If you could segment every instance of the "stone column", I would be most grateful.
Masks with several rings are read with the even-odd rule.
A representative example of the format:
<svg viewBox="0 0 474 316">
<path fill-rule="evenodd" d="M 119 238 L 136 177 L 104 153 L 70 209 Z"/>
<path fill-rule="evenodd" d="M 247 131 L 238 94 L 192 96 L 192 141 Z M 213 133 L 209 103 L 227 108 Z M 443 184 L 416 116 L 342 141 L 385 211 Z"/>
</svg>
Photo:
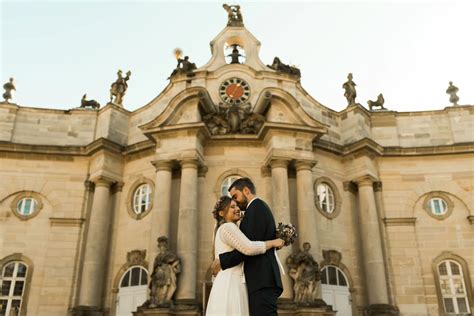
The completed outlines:
<svg viewBox="0 0 474 316">
<path fill-rule="evenodd" d="M 261 175 L 263 179 L 264 187 L 265 188 L 258 188 L 257 193 L 258 196 L 262 197 L 263 200 L 268 204 L 271 209 L 273 204 L 272 197 L 272 185 L 271 168 L 267 166 L 265 166 L 261 168 Z M 261 193 L 263 190 L 264 194 Z"/>
<path fill-rule="evenodd" d="M 289 160 L 277 159 L 270 162 L 271 169 L 272 191 L 272 210 L 277 226 L 279 222 L 286 223 L 290 223 L 290 207 L 288 181 L 288 170 Z M 283 292 L 280 297 L 283 300 L 291 300 L 293 297 L 293 289 L 291 279 L 288 274 L 288 271 L 285 263 L 287 258 L 292 252 L 292 246 L 287 246 L 276 252 L 285 270 L 285 275 L 281 275 L 282 278 Z"/>
<path fill-rule="evenodd" d="M 153 161 L 152 164 L 156 167 L 155 186 L 153 208 L 151 211 L 151 230 L 148 251 L 149 271 L 153 271 L 154 260 L 158 252 L 157 244 L 157 240 L 161 235 L 170 238 L 169 230 L 170 224 L 171 193 L 172 177 L 172 161 Z"/>
<path fill-rule="evenodd" d="M 108 239 L 111 219 L 113 214 L 110 208 L 110 188 L 112 183 L 109 179 L 99 178 L 92 181 L 95 183 L 95 191 L 88 223 L 88 228 L 83 266 L 79 304 L 81 306 L 88 306 L 100 309 L 102 301 L 103 288 L 105 277 L 105 265 L 107 254 Z"/>
<path fill-rule="evenodd" d="M 180 161 L 182 170 L 181 175 L 181 181 L 179 207 L 177 253 L 182 261 L 182 270 L 178 278 L 178 286 L 176 294 L 177 301 L 181 303 L 190 303 L 194 304 L 196 300 L 197 261 L 198 222 L 198 161 L 194 159 Z"/>
<path fill-rule="evenodd" d="M 387 287 L 387 282 L 385 270 L 380 229 L 380 220 L 378 217 L 373 186 L 374 180 L 371 176 L 367 176 L 354 180 L 358 184 L 359 197 L 359 219 L 362 248 L 363 261 L 365 273 L 367 294 L 369 306 L 368 311 L 368 315 L 392 315 L 391 311 L 395 312 L 395 309 L 389 305 L 389 301 Z"/>
</svg>

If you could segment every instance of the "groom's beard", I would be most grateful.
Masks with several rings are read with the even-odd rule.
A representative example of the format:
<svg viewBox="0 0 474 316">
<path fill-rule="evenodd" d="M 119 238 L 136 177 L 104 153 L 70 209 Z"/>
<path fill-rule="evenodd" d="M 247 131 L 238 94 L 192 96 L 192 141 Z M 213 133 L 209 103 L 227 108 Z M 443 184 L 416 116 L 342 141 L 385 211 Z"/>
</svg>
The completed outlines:
<svg viewBox="0 0 474 316">
<path fill-rule="evenodd" d="M 239 206 L 240 210 L 245 211 L 248 205 L 248 199 L 245 197 L 243 197 L 243 201 L 241 202 L 237 202 L 238 206 Z"/>
</svg>

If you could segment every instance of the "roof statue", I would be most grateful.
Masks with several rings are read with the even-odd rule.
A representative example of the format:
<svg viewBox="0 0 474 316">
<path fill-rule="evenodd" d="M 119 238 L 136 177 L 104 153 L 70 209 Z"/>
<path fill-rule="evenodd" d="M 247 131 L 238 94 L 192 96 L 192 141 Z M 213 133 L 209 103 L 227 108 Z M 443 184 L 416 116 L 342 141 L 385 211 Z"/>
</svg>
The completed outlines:
<svg viewBox="0 0 474 316">
<path fill-rule="evenodd" d="M 348 102 L 348 106 L 355 104 L 355 100 L 357 95 L 355 87 L 356 86 L 355 82 L 352 81 L 353 78 L 352 73 L 349 73 L 347 77 L 349 79 L 343 85 L 343 89 L 345 89 L 345 91 L 344 95 L 346 98 Z"/>
<path fill-rule="evenodd" d="M 454 87 L 452 80 L 451 82 L 450 80 L 448 90 L 447 88 L 446 93 L 450 95 L 450 97 L 449 101 L 455 106 L 459 105 L 457 103 L 459 100 L 459 96 L 458 98 L 457 93 L 459 89 L 455 86 Z"/>
<path fill-rule="evenodd" d="M 381 92 L 378 96 L 376 101 L 374 101 L 368 100 L 367 102 L 370 110 L 372 111 L 374 107 L 380 107 L 380 110 L 385 110 L 387 109 L 383 106 L 385 101 L 382 93 Z"/>
<path fill-rule="evenodd" d="M 189 56 L 185 56 L 184 59 L 182 57 L 181 59 L 182 53 L 181 49 L 177 48 L 174 51 L 175 56 L 177 61 L 177 65 L 176 67 L 170 75 L 169 79 L 175 75 L 181 74 L 185 74 L 189 77 L 195 76 L 193 72 L 196 68 L 197 70 L 196 64 L 189 61 Z"/>
<path fill-rule="evenodd" d="M 234 27 L 244 27 L 242 15 L 240 11 L 240 6 L 238 5 L 231 5 L 223 4 L 223 8 L 227 11 L 228 15 L 228 21 L 227 26 Z"/>
<path fill-rule="evenodd" d="M 296 67 L 292 66 L 282 63 L 279 57 L 275 57 L 273 61 L 272 65 L 266 65 L 270 68 L 278 72 L 296 76 L 301 78 L 301 70 Z"/>
<path fill-rule="evenodd" d="M 119 70 L 117 74 L 117 78 L 115 82 L 111 85 L 110 94 L 110 102 L 115 104 L 118 105 L 123 106 L 122 101 L 128 87 L 127 81 L 130 79 L 131 71 L 126 72 L 126 77 L 122 77 L 122 70 Z"/>
<path fill-rule="evenodd" d="M 87 96 L 88 95 L 84 94 L 81 100 L 81 104 L 80 108 L 87 108 L 96 109 L 100 108 L 100 104 L 95 100 L 86 100 Z"/>
<path fill-rule="evenodd" d="M 12 98 L 12 90 L 16 90 L 16 88 L 13 82 L 14 79 L 10 77 L 9 82 L 8 82 L 3 85 L 3 87 L 5 90 L 3 97 L 6 103 L 9 103 L 9 99 L 10 101 Z"/>
</svg>

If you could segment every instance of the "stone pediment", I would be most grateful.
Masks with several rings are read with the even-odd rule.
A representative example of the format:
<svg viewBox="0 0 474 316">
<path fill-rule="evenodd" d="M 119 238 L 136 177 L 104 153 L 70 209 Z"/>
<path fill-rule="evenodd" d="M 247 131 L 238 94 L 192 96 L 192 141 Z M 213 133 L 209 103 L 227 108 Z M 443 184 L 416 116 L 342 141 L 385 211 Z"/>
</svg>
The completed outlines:
<svg viewBox="0 0 474 316">
<path fill-rule="evenodd" d="M 220 103 L 214 104 L 205 88 L 201 87 L 189 88 L 178 94 L 170 101 L 162 113 L 148 123 L 139 127 L 145 135 L 154 139 L 153 134 L 186 129 L 204 129 L 206 134 L 210 137 L 231 135 L 233 138 L 246 135 L 254 135 L 259 139 L 270 130 L 284 130 L 292 132 L 298 132 L 310 133 L 318 137 L 326 133 L 328 126 L 316 120 L 306 113 L 297 100 L 290 93 L 278 88 L 266 88 L 260 92 L 253 107 L 250 103 L 240 105 Z"/>
</svg>

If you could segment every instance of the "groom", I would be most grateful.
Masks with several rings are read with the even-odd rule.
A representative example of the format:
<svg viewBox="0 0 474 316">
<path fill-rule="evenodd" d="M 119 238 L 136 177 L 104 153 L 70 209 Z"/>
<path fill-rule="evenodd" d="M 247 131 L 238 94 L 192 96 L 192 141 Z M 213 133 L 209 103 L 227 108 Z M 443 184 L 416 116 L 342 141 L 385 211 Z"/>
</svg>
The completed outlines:
<svg viewBox="0 0 474 316">
<path fill-rule="evenodd" d="M 218 255 L 220 260 L 216 260 L 213 265 L 215 274 L 219 269 L 219 261 L 220 266 L 223 270 L 230 268 L 244 261 L 244 272 L 248 291 L 250 316 L 273 315 L 277 315 L 277 299 L 283 291 L 279 268 L 276 259 L 274 251 L 268 251 L 262 255 L 252 256 L 246 256 L 236 250 Z M 254 184 L 247 178 L 240 178 L 232 183 L 229 189 L 231 196 L 237 203 L 241 210 L 245 210 L 245 215 L 240 225 L 241 230 L 251 241 L 266 241 L 276 238 L 276 228 L 274 219 L 269 207 L 265 202 L 255 196 L 256 192 Z"/>
</svg>

